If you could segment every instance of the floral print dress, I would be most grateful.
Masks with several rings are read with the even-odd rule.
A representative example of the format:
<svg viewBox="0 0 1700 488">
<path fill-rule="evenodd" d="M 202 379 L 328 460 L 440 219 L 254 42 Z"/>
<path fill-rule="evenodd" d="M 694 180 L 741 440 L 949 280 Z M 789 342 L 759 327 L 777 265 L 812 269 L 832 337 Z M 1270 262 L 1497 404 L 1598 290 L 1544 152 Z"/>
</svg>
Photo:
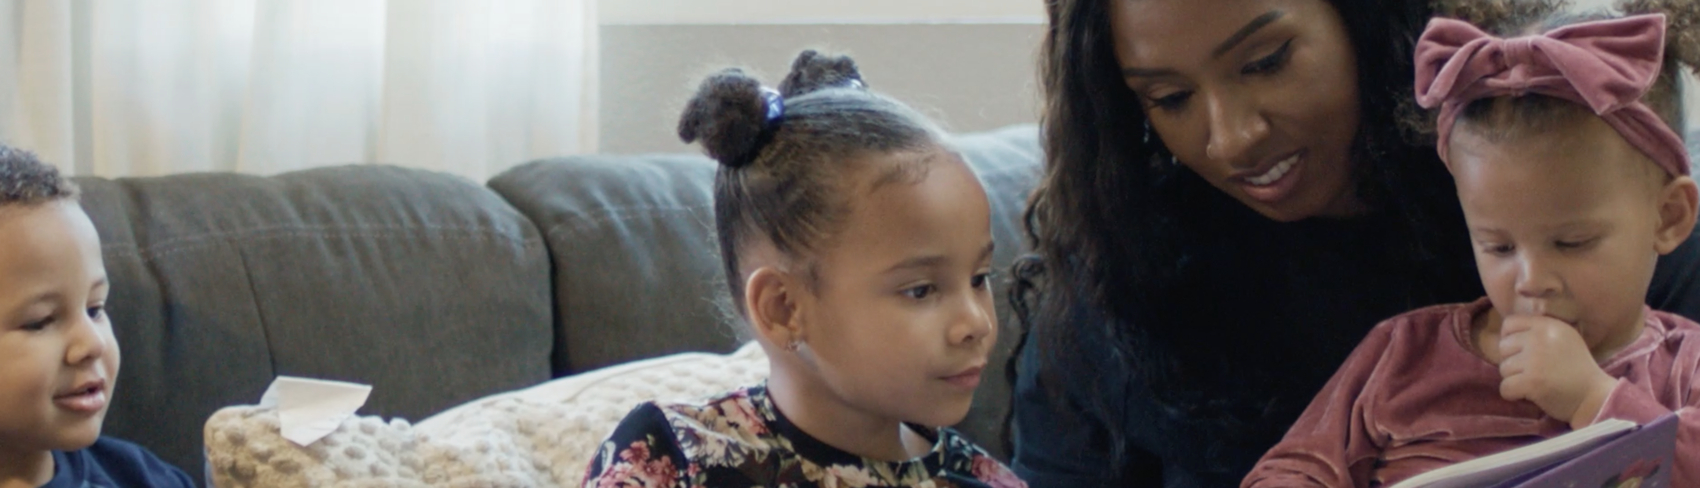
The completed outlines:
<svg viewBox="0 0 1700 488">
<path fill-rule="evenodd" d="M 715 488 L 728 487 L 837 487 L 1026 488 L 1026 484 L 993 457 L 950 429 L 915 429 L 935 442 L 931 452 L 908 461 L 890 462 L 871 460 L 834 448 L 804 433 L 781 414 L 769 398 L 764 385 L 737 390 L 701 403 L 645 403 L 632 410 L 603 444 L 588 470 L 584 488 L 621 487 Z"/>
</svg>

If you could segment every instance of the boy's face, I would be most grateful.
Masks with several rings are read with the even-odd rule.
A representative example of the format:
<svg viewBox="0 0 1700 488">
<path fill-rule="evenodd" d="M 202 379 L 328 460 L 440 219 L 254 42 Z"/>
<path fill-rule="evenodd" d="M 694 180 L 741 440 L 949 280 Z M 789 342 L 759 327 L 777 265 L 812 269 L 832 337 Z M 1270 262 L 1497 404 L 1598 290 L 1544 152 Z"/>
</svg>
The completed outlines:
<svg viewBox="0 0 1700 488">
<path fill-rule="evenodd" d="M 120 365 L 120 353 L 104 309 L 108 288 L 98 236 L 92 222 L 75 202 L 61 201 L 37 205 L 0 207 L 0 457 L 7 451 L 76 450 L 88 446 L 98 438 Z"/>
<path fill-rule="evenodd" d="M 1687 177 L 1667 182 L 1664 173 L 1602 120 L 1592 116 L 1580 116 L 1560 129 L 1490 142 L 1461 122 L 1453 137 L 1451 159 L 1458 192 L 1474 246 L 1479 273 L 1495 310 L 1501 315 L 1545 315 L 1575 326 L 1596 356 L 1626 345 L 1639 335 L 1644 301 L 1658 256 L 1680 243 L 1688 231 L 1671 231 L 1684 217 L 1670 214 L 1671 199 L 1682 199 L 1682 185 L 1694 185 Z"/>
</svg>

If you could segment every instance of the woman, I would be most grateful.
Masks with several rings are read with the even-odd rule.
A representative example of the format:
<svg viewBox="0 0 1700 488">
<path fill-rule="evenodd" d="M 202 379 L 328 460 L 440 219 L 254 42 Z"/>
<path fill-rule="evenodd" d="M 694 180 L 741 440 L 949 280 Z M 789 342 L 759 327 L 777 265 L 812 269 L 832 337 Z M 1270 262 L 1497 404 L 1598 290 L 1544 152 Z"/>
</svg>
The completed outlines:
<svg viewBox="0 0 1700 488">
<path fill-rule="evenodd" d="M 1386 317 L 1427 304 L 1466 301 L 1483 295 L 1451 181 L 1428 142 L 1414 139 L 1395 122 L 1412 96 L 1410 44 L 1430 13 L 1422 0 L 1058 0 L 1048 3 L 1051 24 L 1044 49 L 1046 175 L 1031 199 L 1027 227 L 1038 258 L 1017 265 L 1014 299 L 1030 329 L 1017 362 L 1013 413 L 1014 469 L 1034 487 L 1139 486 L 1235 486 L 1262 453 L 1276 442 L 1365 332 Z M 1700 249 L 1692 239 L 1662 262 L 1648 301 L 1655 307 L 1695 317 L 1700 308 L 1689 289 Z"/>
</svg>

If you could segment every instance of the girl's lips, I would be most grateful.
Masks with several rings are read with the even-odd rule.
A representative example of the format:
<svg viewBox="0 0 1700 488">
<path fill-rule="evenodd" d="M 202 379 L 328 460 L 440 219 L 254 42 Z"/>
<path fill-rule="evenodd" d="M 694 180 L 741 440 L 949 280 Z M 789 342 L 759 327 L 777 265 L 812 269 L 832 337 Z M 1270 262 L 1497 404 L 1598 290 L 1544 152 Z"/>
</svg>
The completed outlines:
<svg viewBox="0 0 1700 488">
<path fill-rule="evenodd" d="M 983 370 L 983 366 L 976 366 L 957 374 L 941 378 L 952 385 L 968 389 L 975 389 L 981 380 Z"/>
</svg>

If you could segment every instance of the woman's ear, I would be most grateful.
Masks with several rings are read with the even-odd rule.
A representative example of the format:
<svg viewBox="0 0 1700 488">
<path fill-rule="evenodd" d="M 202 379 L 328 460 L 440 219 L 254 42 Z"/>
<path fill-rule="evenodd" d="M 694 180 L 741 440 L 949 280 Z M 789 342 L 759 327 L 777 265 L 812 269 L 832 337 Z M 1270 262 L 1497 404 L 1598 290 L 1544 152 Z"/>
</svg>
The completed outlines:
<svg viewBox="0 0 1700 488">
<path fill-rule="evenodd" d="M 1661 255 L 1670 253 L 1689 238 L 1696 225 L 1697 205 L 1700 205 L 1700 190 L 1690 176 L 1678 176 L 1664 186 L 1659 203 L 1659 212 L 1660 220 L 1656 236 L 1656 250 Z"/>
<path fill-rule="evenodd" d="M 802 311 L 804 305 L 800 284 L 784 271 L 770 266 L 763 266 L 751 273 L 745 282 L 745 308 L 750 323 L 757 335 L 772 346 L 783 348 L 794 342 L 803 340 Z"/>
</svg>

